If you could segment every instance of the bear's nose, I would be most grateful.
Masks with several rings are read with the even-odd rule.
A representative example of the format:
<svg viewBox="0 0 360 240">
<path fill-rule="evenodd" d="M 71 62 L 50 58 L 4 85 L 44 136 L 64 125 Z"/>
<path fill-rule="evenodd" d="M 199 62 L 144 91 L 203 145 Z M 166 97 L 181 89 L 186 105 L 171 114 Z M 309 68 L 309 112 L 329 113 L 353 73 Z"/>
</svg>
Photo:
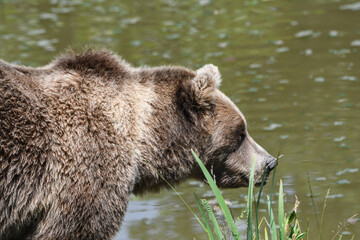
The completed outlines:
<svg viewBox="0 0 360 240">
<path fill-rule="evenodd" d="M 275 167 L 277 163 L 277 159 L 273 157 L 270 157 L 267 161 L 267 168 L 268 172 L 272 171 Z"/>
</svg>

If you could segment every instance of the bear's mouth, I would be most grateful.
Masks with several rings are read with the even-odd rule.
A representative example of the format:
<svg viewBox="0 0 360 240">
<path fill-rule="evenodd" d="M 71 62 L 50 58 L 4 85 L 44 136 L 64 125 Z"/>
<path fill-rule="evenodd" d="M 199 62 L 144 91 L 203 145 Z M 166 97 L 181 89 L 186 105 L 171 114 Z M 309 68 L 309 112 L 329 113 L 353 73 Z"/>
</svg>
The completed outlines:
<svg viewBox="0 0 360 240">
<path fill-rule="evenodd" d="M 271 172 L 272 171 L 268 169 L 270 168 L 266 168 L 261 176 L 261 177 L 258 178 L 256 182 L 255 180 L 254 186 L 256 187 L 260 187 L 261 185 L 265 186 L 266 185 L 269 178 L 269 176 Z"/>
<path fill-rule="evenodd" d="M 260 187 L 261 185 L 265 186 L 267 183 L 269 177 L 267 175 L 264 179 L 264 181 L 260 180 L 262 181 L 256 182 L 255 182 L 254 186 L 256 187 Z M 263 185 L 262 183 L 263 181 Z"/>
<path fill-rule="evenodd" d="M 272 171 L 276 166 L 278 163 L 278 159 L 282 156 L 279 156 L 279 157 L 275 159 L 275 158 L 266 165 L 263 171 L 263 173 L 260 179 L 257 179 L 259 180 L 255 182 L 254 186 L 256 187 L 260 187 L 262 185 L 262 181 L 265 186 L 269 178 L 269 176 Z"/>
</svg>

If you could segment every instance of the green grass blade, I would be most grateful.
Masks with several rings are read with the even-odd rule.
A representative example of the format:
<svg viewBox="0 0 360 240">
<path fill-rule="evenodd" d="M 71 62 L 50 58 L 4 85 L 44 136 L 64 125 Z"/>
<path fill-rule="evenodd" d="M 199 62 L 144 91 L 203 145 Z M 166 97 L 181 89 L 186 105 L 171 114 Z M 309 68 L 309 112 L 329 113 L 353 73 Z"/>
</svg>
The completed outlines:
<svg viewBox="0 0 360 240">
<path fill-rule="evenodd" d="M 292 223 L 295 219 L 295 223 L 297 219 L 295 210 L 293 210 L 288 217 L 285 222 L 285 231 L 284 229 L 285 235 L 288 231 L 290 225 L 291 226 Z"/>
<path fill-rule="evenodd" d="M 301 239 L 305 237 L 306 233 L 300 233 L 296 238 L 296 240 L 297 240 Z"/>
<path fill-rule="evenodd" d="M 278 161 L 277 162 L 277 164 L 276 164 L 274 169 L 273 172 L 271 187 L 270 194 L 270 199 L 269 198 L 268 201 L 271 200 L 270 201 L 270 203 L 269 202 L 267 203 L 269 204 L 270 204 L 270 205 L 270 209 L 268 206 L 269 212 L 269 220 L 274 219 L 272 210 L 270 211 L 272 203 L 273 193 L 274 186 L 275 174 L 277 169 Z M 271 234 L 272 237 L 274 233 L 275 234 L 275 238 L 271 238 L 276 240 L 276 230 L 273 234 L 273 232 L 271 228 L 271 224 L 269 227 L 269 231 Z M 279 159 L 279 155 L 278 154 L 277 161 Z M 275 222 L 274 223 L 275 225 Z"/>
<path fill-rule="evenodd" d="M 200 211 L 201 215 L 203 218 L 207 231 L 208 236 L 210 240 L 214 240 L 214 238 L 211 227 L 208 221 L 202 206 L 195 192 L 194 191 L 194 195 L 198 206 Z"/>
<path fill-rule="evenodd" d="M 255 207 L 255 232 L 256 240 L 259 240 L 259 231 L 258 214 L 259 206 L 262 193 L 262 192 L 264 185 L 266 173 L 266 167 L 268 166 L 265 166 L 263 172 L 261 185 L 259 191 L 258 198 Z"/>
<path fill-rule="evenodd" d="M 296 234 L 298 234 L 300 230 L 299 228 L 299 224 L 298 220 L 296 220 L 294 225 L 293 228 L 293 232 Z"/>
<path fill-rule="evenodd" d="M 285 240 L 285 229 L 284 216 L 285 218 L 284 211 L 283 194 L 283 186 L 281 178 L 280 180 L 279 195 L 278 210 L 278 214 L 279 230 L 279 234 L 280 240 Z"/>
<path fill-rule="evenodd" d="M 255 162 L 255 158 L 252 163 L 251 171 L 250 175 L 248 193 L 248 203 L 247 208 L 248 212 L 247 231 L 247 239 L 253 239 L 252 224 L 252 202 L 253 194 L 254 180 Z M 257 229 L 257 226 L 256 227 Z"/>
<path fill-rule="evenodd" d="M 228 225 L 233 236 L 235 240 L 241 240 L 241 238 L 240 234 L 235 225 L 235 223 L 229 209 L 228 208 L 222 196 L 220 191 L 216 185 L 210 174 L 202 162 L 198 157 L 192 149 L 191 151 L 192 153 L 198 163 L 206 178 L 218 202 L 220 207 L 223 212 Z"/>
<path fill-rule="evenodd" d="M 326 206 L 327 199 L 330 191 L 330 188 L 329 188 L 325 197 L 324 204 L 323 206 L 321 218 L 319 231 L 318 238 L 318 240 L 321 240 L 322 227 L 324 214 Z"/>
<path fill-rule="evenodd" d="M 268 229 L 264 228 L 264 236 L 265 240 L 268 240 L 268 235 L 267 230 Z"/>
<path fill-rule="evenodd" d="M 293 210 L 288 217 L 286 221 L 287 226 L 288 225 L 292 225 L 291 224 L 295 219 L 296 221 L 296 214 L 295 210 Z"/>
<path fill-rule="evenodd" d="M 271 206 L 271 201 L 269 197 L 270 196 L 267 196 L 268 206 L 269 217 L 270 225 L 270 232 L 272 240 L 277 240 L 276 227 L 274 216 Z"/>
<path fill-rule="evenodd" d="M 216 236 L 218 240 L 222 240 L 223 239 L 223 235 L 221 231 L 220 227 L 212 210 L 208 203 L 205 199 L 202 199 L 202 202 L 208 214 L 210 220 L 214 229 L 215 236 Z"/>
</svg>

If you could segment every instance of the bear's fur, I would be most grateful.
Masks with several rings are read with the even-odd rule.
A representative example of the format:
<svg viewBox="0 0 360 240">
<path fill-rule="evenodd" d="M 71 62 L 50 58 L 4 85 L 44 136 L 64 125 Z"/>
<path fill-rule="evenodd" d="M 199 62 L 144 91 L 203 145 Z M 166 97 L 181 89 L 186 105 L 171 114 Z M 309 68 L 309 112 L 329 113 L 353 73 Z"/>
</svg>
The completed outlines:
<svg viewBox="0 0 360 240">
<path fill-rule="evenodd" d="M 236 187 L 247 186 L 251 163 L 256 155 L 256 182 L 260 180 L 264 167 L 268 173 L 273 166 L 274 159 L 252 140 L 246 130 L 245 118 L 234 104 L 217 89 L 221 80 L 220 74 L 215 66 L 207 65 L 196 71 L 180 67 L 146 67 L 134 68 L 116 55 L 105 50 L 87 50 L 81 53 L 69 52 L 45 67 L 34 68 L 12 65 L 0 60 L 0 239 L 110 239 L 119 229 L 125 213 L 130 195 L 159 190 L 165 184 L 158 174 L 162 174 L 172 185 L 190 178 L 203 179 L 202 174 L 189 150 L 194 150 L 213 173 L 219 187 Z"/>
</svg>

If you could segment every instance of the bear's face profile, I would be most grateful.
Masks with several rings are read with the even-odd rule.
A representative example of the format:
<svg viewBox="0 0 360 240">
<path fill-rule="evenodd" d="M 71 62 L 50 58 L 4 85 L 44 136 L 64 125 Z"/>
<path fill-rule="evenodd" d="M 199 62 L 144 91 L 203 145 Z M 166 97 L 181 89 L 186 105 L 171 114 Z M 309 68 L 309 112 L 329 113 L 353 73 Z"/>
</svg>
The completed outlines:
<svg viewBox="0 0 360 240">
<path fill-rule="evenodd" d="M 197 85 L 199 92 L 203 91 L 203 96 L 207 96 L 208 106 L 206 106 L 206 99 L 201 104 L 207 107 L 213 103 L 213 108 L 210 112 L 211 117 L 210 124 L 211 125 L 210 136 L 202 156 L 207 167 L 211 171 L 218 186 L 224 188 L 235 188 L 248 186 L 252 163 L 255 159 L 255 175 L 254 177 L 255 185 L 260 185 L 262 180 L 262 176 L 265 170 L 265 184 L 271 170 L 276 166 L 276 159 L 269 154 L 259 145 L 253 140 L 247 130 L 247 123 L 245 117 L 232 101 L 217 88 L 221 81 L 221 77 L 217 67 L 213 65 L 209 64 L 197 70 L 196 76 L 193 80 Z"/>
</svg>

